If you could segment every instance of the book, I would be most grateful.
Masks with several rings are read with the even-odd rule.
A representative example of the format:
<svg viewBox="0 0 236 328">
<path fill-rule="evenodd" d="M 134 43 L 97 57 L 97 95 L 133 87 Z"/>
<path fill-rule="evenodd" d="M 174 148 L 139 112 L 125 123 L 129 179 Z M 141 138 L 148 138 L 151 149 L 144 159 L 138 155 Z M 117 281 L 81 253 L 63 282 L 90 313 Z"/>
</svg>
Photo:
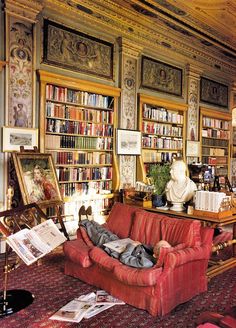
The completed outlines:
<svg viewBox="0 0 236 328">
<path fill-rule="evenodd" d="M 62 234 L 51 218 L 30 229 L 29 228 L 25 228 L 7 237 L 6 241 L 10 246 L 24 262 L 28 265 L 33 263 L 50 252 L 55 248 L 61 244 L 66 240 L 65 236 Z"/>
<path fill-rule="evenodd" d="M 100 304 L 96 305 L 95 303 L 95 306 L 90 308 L 88 311 L 88 312 L 85 313 L 84 318 L 84 319 L 88 319 L 102 312 L 115 305 L 116 304 Z"/>
<path fill-rule="evenodd" d="M 119 253 L 122 253 L 125 249 L 128 243 L 129 245 L 129 243 L 133 244 L 136 242 L 134 241 L 133 240 L 129 238 L 124 238 L 126 239 L 120 239 L 116 240 L 103 244 L 104 246 L 109 248 L 110 249 Z"/>
<path fill-rule="evenodd" d="M 114 297 L 106 292 L 107 291 L 102 290 L 98 290 L 96 293 L 96 305 L 106 305 L 110 304 L 115 305 L 121 305 L 125 304 L 124 302 Z"/>
</svg>

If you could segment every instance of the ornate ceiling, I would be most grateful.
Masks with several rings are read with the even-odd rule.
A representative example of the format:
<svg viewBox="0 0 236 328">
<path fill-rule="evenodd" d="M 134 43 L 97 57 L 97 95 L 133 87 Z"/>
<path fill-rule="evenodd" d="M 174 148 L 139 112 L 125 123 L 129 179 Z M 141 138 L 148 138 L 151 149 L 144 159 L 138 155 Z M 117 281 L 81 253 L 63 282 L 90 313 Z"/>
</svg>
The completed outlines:
<svg viewBox="0 0 236 328">
<path fill-rule="evenodd" d="M 77 15 L 80 19 L 76 21 L 81 23 L 81 17 L 86 20 L 86 24 L 94 27 L 98 31 L 112 35 L 125 36 L 149 49 L 156 49 L 161 47 L 165 47 L 164 51 L 172 50 L 178 55 L 204 63 L 204 62 L 219 70 L 223 70 L 236 72 L 236 0 L 164 0 L 82 0 L 43 0 L 44 8 L 50 8 L 53 10 L 59 10 L 64 16 L 69 15 L 72 21 Z M 62 19 L 59 14 L 58 20 Z"/>
</svg>

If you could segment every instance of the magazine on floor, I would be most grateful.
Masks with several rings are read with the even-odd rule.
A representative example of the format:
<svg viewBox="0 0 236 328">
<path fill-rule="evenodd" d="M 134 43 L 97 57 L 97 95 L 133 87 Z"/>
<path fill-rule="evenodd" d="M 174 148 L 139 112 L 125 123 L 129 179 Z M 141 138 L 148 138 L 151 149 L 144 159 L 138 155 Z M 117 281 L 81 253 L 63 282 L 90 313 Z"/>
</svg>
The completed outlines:
<svg viewBox="0 0 236 328">
<path fill-rule="evenodd" d="M 125 249 L 127 245 L 127 244 L 131 243 L 132 244 L 136 243 L 135 241 L 129 238 L 124 238 L 126 239 L 120 239 L 116 240 L 103 244 L 103 246 L 108 247 L 110 249 L 119 253 L 122 253 Z"/>
<path fill-rule="evenodd" d="M 32 264 L 40 258 L 44 256 L 55 248 L 61 244 L 66 240 L 65 236 L 61 233 L 57 227 L 51 219 L 49 219 L 36 226 L 31 229 L 25 228 L 7 237 L 6 241 L 10 246 L 24 262 L 28 265 Z"/>
<path fill-rule="evenodd" d="M 98 290 L 96 293 L 96 303 L 97 305 L 101 304 L 105 305 L 109 304 L 116 305 L 121 305 L 125 304 L 124 302 L 114 297 L 106 292 L 107 291 L 102 290 Z"/>
</svg>

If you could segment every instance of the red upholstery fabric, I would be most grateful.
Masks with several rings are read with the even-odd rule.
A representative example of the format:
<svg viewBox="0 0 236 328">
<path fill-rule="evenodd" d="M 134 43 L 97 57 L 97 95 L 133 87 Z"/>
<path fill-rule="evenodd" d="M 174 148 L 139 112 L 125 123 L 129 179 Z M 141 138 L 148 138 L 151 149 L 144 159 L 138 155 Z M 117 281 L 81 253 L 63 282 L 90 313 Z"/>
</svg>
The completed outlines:
<svg viewBox="0 0 236 328">
<path fill-rule="evenodd" d="M 162 216 L 158 214 L 154 213 L 151 213 L 143 210 L 141 211 L 137 211 L 135 214 L 133 225 L 131 230 L 130 237 L 132 240 L 139 241 L 144 244 L 151 245 L 155 245 L 161 238 L 161 220 Z"/>
<path fill-rule="evenodd" d="M 90 238 L 89 237 L 85 228 L 81 226 L 80 225 L 79 230 L 80 232 L 83 240 L 87 246 L 92 247 L 94 247 L 94 245 Z"/>
<path fill-rule="evenodd" d="M 114 276 L 119 280 L 126 284 L 136 286 L 152 286 L 157 284 L 158 280 L 158 278 L 162 272 L 162 268 L 161 268 L 139 269 L 133 268 L 123 265 L 119 266 L 114 267 Z"/>
<path fill-rule="evenodd" d="M 118 259 L 113 258 L 101 249 L 97 247 L 94 247 L 90 252 L 89 254 L 92 261 L 96 263 L 100 266 L 106 270 L 111 271 L 117 266 L 121 266 L 121 264 Z"/>
<path fill-rule="evenodd" d="M 201 222 L 196 220 L 180 219 L 166 217 L 162 219 L 161 224 L 162 239 L 167 240 L 171 245 L 175 245 L 181 243 L 185 243 L 187 247 L 188 246 L 199 246 L 201 243 L 201 239 L 200 232 Z"/>
<path fill-rule="evenodd" d="M 115 203 L 109 215 L 109 217 L 107 223 L 108 229 L 121 238 L 126 238 L 129 236 L 135 212 L 139 209 L 136 207 L 127 205 L 120 203 L 116 202 L 118 203 Z"/>
<path fill-rule="evenodd" d="M 88 267 L 92 265 L 92 262 L 89 255 L 89 251 L 90 249 L 81 239 L 77 239 L 77 240 L 70 241 L 66 241 L 63 245 L 63 249 L 65 256 L 73 262 L 78 263 L 83 267 Z"/>
<path fill-rule="evenodd" d="M 166 256 L 169 252 L 173 252 L 179 250 L 180 250 L 186 247 L 184 243 L 180 243 L 182 244 L 179 244 L 174 247 L 164 247 L 160 248 L 160 250 L 158 258 L 156 265 L 156 266 L 160 267 L 163 266 L 164 262 L 164 260 Z"/>
</svg>

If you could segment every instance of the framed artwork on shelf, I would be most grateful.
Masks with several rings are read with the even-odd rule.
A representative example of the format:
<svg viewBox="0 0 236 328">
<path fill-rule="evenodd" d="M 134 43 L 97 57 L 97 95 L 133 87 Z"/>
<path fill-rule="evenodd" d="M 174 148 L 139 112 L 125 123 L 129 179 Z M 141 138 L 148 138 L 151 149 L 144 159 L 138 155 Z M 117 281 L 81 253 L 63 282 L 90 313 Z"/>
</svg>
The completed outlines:
<svg viewBox="0 0 236 328">
<path fill-rule="evenodd" d="M 117 129 L 117 154 L 120 155 L 141 155 L 141 133 L 140 131 L 132 130 L 121 129 Z"/>
<path fill-rule="evenodd" d="M 150 89 L 167 93 L 179 96 L 182 96 L 182 69 L 178 68 L 162 62 L 143 56 L 142 56 L 141 79 L 141 87 Z"/>
<path fill-rule="evenodd" d="M 66 27 L 45 19 L 44 22 L 44 49 L 43 62 L 75 71 L 80 71 L 86 73 L 111 79 L 113 78 L 113 44 L 96 38 Z"/>
<path fill-rule="evenodd" d="M 223 107 L 228 111 L 228 86 L 208 79 L 203 77 L 201 77 L 200 82 L 200 101 L 214 105 L 218 106 Z"/>
<path fill-rule="evenodd" d="M 199 157 L 200 155 L 200 143 L 199 141 L 195 141 L 187 140 L 186 143 L 186 156 L 189 157 Z"/>
<path fill-rule="evenodd" d="M 31 149 L 35 147 L 38 147 L 38 129 L 33 128 L 29 128 L 13 127 L 4 126 L 3 129 L 3 141 L 2 150 L 3 152 L 7 152 L 20 151 L 20 147 L 23 146 L 25 150 L 30 149 Z"/>
<path fill-rule="evenodd" d="M 57 177 L 51 154 L 36 153 L 30 152 L 23 153 L 13 153 L 13 160 L 19 184 L 20 189 L 24 204 L 36 203 L 40 205 L 46 206 L 61 203 L 62 199 L 60 191 Z"/>
</svg>

